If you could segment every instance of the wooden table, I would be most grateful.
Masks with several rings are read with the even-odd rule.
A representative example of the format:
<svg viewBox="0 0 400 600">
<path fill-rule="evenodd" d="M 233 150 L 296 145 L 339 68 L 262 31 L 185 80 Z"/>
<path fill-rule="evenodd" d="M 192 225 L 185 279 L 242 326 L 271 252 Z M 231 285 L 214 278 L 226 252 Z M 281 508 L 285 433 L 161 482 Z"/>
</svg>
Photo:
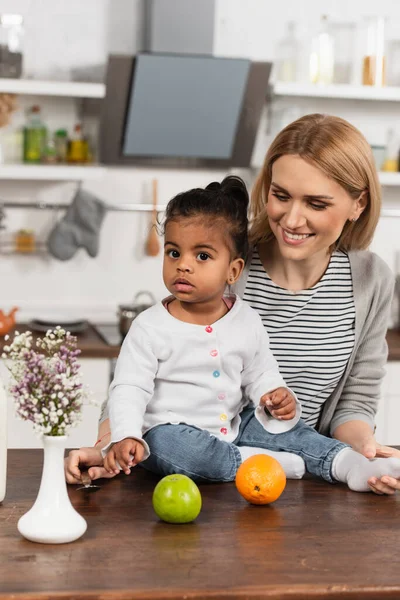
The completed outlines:
<svg viewBox="0 0 400 600">
<path fill-rule="evenodd" d="M 42 454 L 40 450 L 10 450 L 9 455 L 9 474 L 6 500 L 0 507 L 0 600 L 55 600 L 60 599 L 88 600 L 231 599 L 237 600 L 342 598 L 400 599 L 400 497 L 386 497 L 350 492 L 342 485 L 332 485 L 316 480 L 289 481 L 283 495 L 274 505 L 261 507 L 247 505 L 231 483 L 202 485 L 203 509 L 195 524 L 171 525 L 159 521 L 152 510 L 151 495 L 158 478 L 137 467 L 131 476 L 122 475 L 112 480 L 102 481 L 102 490 L 90 495 L 69 487 L 70 496 L 74 505 L 88 522 L 88 531 L 79 541 L 63 545 L 44 545 L 32 543 L 22 538 L 17 531 L 17 521 L 30 507 L 36 497 L 41 473 Z"/>
</svg>

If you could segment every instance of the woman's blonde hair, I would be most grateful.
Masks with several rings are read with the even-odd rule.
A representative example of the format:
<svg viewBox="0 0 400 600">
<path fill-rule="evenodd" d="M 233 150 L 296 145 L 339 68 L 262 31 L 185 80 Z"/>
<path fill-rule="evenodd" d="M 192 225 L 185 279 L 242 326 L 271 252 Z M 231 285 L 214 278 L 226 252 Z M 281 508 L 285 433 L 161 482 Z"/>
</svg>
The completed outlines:
<svg viewBox="0 0 400 600">
<path fill-rule="evenodd" d="M 272 167 L 277 159 L 285 155 L 297 155 L 320 169 L 325 175 L 338 183 L 355 200 L 365 191 L 367 203 L 365 208 L 356 222 L 347 221 L 334 247 L 343 250 L 366 249 L 371 242 L 379 218 L 381 206 L 381 190 L 371 149 L 367 141 L 360 131 L 343 119 L 334 116 L 318 114 L 310 114 L 302 117 L 285 127 L 275 138 L 268 150 L 261 170 L 253 188 L 251 202 L 251 214 L 250 243 L 253 245 L 270 239 L 272 235 L 265 208 L 271 183 Z"/>
</svg>

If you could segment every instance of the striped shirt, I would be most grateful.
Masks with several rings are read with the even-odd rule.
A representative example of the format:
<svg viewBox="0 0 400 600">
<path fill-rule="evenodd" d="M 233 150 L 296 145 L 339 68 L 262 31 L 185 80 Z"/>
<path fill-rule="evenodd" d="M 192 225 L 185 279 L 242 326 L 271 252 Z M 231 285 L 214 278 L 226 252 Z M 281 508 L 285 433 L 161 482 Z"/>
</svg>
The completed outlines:
<svg viewBox="0 0 400 600">
<path fill-rule="evenodd" d="M 324 403 L 335 388 L 344 371 L 354 346 L 355 332 L 355 310 L 351 272 L 348 255 L 341 251 L 335 251 L 322 278 L 312 288 L 296 292 L 289 291 L 275 284 L 270 278 L 262 265 L 257 251 L 255 249 L 251 263 L 244 298 L 260 315 L 269 335 L 271 349 L 279 365 L 280 371 L 288 386 L 293 389 L 302 405 L 302 419 L 312 426 L 316 426 Z"/>
</svg>

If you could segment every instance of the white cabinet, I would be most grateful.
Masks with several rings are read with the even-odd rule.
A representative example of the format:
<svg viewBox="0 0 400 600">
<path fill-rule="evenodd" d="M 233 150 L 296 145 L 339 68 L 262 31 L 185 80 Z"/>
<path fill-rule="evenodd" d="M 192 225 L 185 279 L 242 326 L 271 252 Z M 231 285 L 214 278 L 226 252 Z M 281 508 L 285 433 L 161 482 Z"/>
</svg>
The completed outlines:
<svg viewBox="0 0 400 600">
<path fill-rule="evenodd" d="M 110 361 L 107 359 L 81 359 L 83 382 L 84 386 L 87 386 L 92 393 L 92 399 L 96 402 L 96 406 L 86 401 L 83 407 L 83 415 L 82 422 L 75 428 L 71 429 L 67 446 L 71 448 L 83 446 L 89 446 L 93 445 L 97 438 L 98 421 L 101 403 L 107 396 L 109 383 L 110 369 Z M 40 448 L 41 444 L 40 439 L 36 436 L 30 423 L 16 418 L 13 404 L 13 400 L 10 396 L 8 399 L 8 448 Z M 8 379 L 8 373 L 3 363 L 0 363 L 0 375 L 5 383 Z"/>
<path fill-rule="evenodd" d="M 376 421 L 376 437 L 379 442 L 390 445 L 400 445 L 400 361 L 392 361 L 387 364 L 386 371 L 386 375 L 382 387 L 380 408 L 379 408 Z"/>
</svg>

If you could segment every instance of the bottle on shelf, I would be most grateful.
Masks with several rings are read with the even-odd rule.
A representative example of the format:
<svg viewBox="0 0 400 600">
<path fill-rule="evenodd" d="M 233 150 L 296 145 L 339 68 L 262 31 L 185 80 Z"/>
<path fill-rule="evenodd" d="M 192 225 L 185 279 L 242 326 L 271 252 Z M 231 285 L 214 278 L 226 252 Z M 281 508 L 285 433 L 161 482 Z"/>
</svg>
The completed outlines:
<svg viewBox="0 0 400 600">
<path fill-rule="evenodd" d="M 41 119 L 41 111 L 40 106 L 34 104 L 29 111 L 26 124 L 23 130 L 23 160 L 27 163 L 40 163 L 43 156 L 46 145 L 47 137 L 47 129 Z"/>
<path fill-rule="evenodd" d="M 395 172 L 399 171 L 399 156 L 400 140 L 398 131 L 392 128 L 388 132 L 386 148 L 385 154 L 385 158 L 382 165 L 382 171 L 389 172 Z"/>
<path fill-rule="evenodd" d="M 66 129 L 59 129 L 55 131 L 54 138 L 55 143 L 56 151 L 57 162 L 62 163 L 67 163 L 68 143 L 68 134 Z"/>
<path fill-rule="evenodd" d="M 48 136 L 47 142 L 44 149 L 42 157 L 42 162 L 46 164 L 56 164 L 57 162 L 57 154 L 54 136 L 50 136 L 49 138 Z"/>
<path fill-rule="evenodd" d="M 68 143 L 67 162 L 74 164 L 86 163 L 87 153 L 87 143 L 83 135 L 82 128 L 80 124 L 75 124 L 74 131 Z"/>
<path fill-rule="evenodd" d="M 320 28 L 317 34 L 312 40 L 311 52 L 309 62 L 309 73 L 311 83 L 330 84 L 333 82 L 334 72 L 334 40 L 329 28 L 329 23 L 326 15 L 321 16 L 321 23 Z"/>
<path fill-rule="evenodd" d="M 298 62 L 300 45 L 296 37 L 296 27 L 295 22 L 289 21 L 287 24 L 287 30 L 285 35 L 278 43 L 276 49 L 276 66 L 277 64 L 276 79 L 279 81 L 290 82 L 294 82 L 298 80 Z"/>
</svg>

